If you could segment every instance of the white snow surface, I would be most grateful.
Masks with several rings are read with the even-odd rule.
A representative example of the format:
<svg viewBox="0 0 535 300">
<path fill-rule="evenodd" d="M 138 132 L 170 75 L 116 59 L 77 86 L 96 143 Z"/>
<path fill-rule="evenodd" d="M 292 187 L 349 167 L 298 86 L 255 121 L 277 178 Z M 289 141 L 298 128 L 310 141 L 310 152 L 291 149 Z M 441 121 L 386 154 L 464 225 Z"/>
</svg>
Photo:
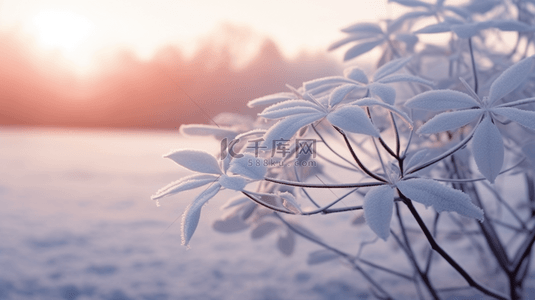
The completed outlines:
<svg viewBox="0 0 535 300">
<path fill-rule="evenodd" d="M 224 213 L 219 208 L 237 192 L 226 190 L 220 192 L 203 207 L 199 224 L 188 249 L 181 245 L 180 222 L 185 208 L 202 190 L 196 189 L 161 199 L 159 208 L 149 197 L 168 183 L 193 173 L 162 157 L 172 149 L 193 148 L 216 154 L 220 147 L 218 141 L 208 138 L 196 139 L 179 137 L 178 132 L 146 131 L 110 131 L 55 129 L 0 128 L 0 300 L 33 299 L 124 300 L 219 299 L 298 300 L 375 299 L 362 275 L 348 267 L 347 263 L 337 259 L 311 266 L 306 265 L 308 253 L 323 249 L 299 237 L 293 255 L 287 258 L 277 250 L 277 236 L 272 234 L 262 239 L 252 240 L 250 230 L 227 235 L 214 231 L 211 224 Z M 376 236 L 365 224 L 349 226 L 358 212 L 331 215 L 293 218 L 329 243 L 349 253 L 356 254 L 362 241 L 374 240 Z M 467 239 L 449 241 L 443 237 L 437 241 L 477 279 L 486 285 L 504 291 L 503 278 L 492 275 L 495 264 L 473 259 L 474 250 Z M 363 258 L 406 274 L 413 274 L 405 256 L 391 238 L 386 241 L 379 240 L 362 251 Z M 412 283 L 377 270 L 362 266 L 397 299 L 414 299 L 415 291 Z M 462 278 L 444 262 L 438 261 L 433 268 L 434 283 L 441 287 L 466 285 Z M 479 299 L 482 294 L 470 289 L 444 295 L 444 299 Z M 409 239 L 414 240 L 415 253 L 424 255 L 427 245 L 421 234 L 409 231 Z M 429 221 L 434 212 L 416 203 L 418 211 Z M 530 294 L 534 291 L 532 274 L 525 285 Z M 416 224 L 407 218 L 407 227 L 416 228 Z M 325 191 L 326 196 L 332 196 L 331 191 Z"/>
</svg>

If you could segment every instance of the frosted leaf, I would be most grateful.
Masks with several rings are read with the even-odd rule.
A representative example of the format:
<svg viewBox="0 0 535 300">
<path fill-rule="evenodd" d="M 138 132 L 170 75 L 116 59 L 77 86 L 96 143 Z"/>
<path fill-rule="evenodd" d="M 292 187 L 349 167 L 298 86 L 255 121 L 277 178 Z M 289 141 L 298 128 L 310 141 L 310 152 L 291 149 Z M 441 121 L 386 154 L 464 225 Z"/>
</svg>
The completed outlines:
<svg viewBox="0 0 535 300">
<path fill-rule="evenodd" d="M 428 16 L 432 16 L 434 13 L 431 11 L 413 11 L 406 13 L 389 23 L 387 27 L 387 32 L 390 33 L 397 31 L 402 26 L 405 21 L 412 19 L 416 19 L 422 17 Z"/>
<path fill-rule="evenodd" d="M 476 129 L 472 141 L 472 152 L 479 171 L 492 183 L 494 183 L 496 177 L 498 176 L 503 164 L 504 156 L 504 146 L 501 134 L 496 126 L 492 122 L 490 117 L 486 116 Z"/>
<path fill-rule="evenodd" d="M 484 1 L 474 0 L 464 6 L 464 9 L 473 13 L 476 13 L 483 14 L 489 11 L 498 5 L 501 4 L 501 0 L 486 0 Z"/>
<path fill-rule="evenodd" d="M 339 255 L 332 251 L 328 250 L 318 250 L 308 254 L 307 263 L 309 265 L 314 265 L 319 264 L 339 258 Z"/>
<path fill-rule="evenodd" d="M 176 150 L 164 156 L 164 157 L 172 160 L 178 164 L 190 170 L 202 173 L 218 174 L 216 175 L 222 174 L 218 163 L 215 157 L 204 151 L 188 149 L 179 149 L 181 150 Z"/>
<path fill-rule="evenodd" d="M 240 205 L 251 201 L 248 197 L 241 195 L 239 195 L 230 199 L 222 206 L 221 205 L 221 209 L 225 209 Z"/>
<path fill-rule="evenodd" d="M 259 114 L 257 114 L 261 117 L 268 119 L 278 119 L 294 115 L 312 113 L 320 113 L 321 111 L 316 108 L 297 106 L 298 107 L 294 107 L 276 110 L 272 110 L 267 112 L 263 112 Z"/>
<path fill-rule="evenodd" d="M 288 213 L 295 214 L 290 210 L 289 210 L 282 204 L 284 200 L 280 197 L 280 194 L 263 193 L 247 191 L 248 194 L 254 197 L 255 200 L 261 203 L 261 204 L 274 210 L 283 211 Z"/>
<path fill-rule="evenodd" d="M 491 110 L 492 112 L 506 117 L 511 120 L 516 122 L 529 129 L 535 130 L 535 111 L 528 111 L 515 108 L 511 107 L 499 107 L 497 108 L 492 108 Z"/>
<path fill-rule="evenodd" d="M 347 27 L 341 30 L 341 31 L 346 33 L 361 32 L 378 34 L 382 34 L 383 32 L 381 28 L 381 27 L 374 23 L 368 23 L 362 22 L 364 23 L 357 23 Z"/>
<path fill-rule="evenodd" d="M 531 162 L 532 165 L 535 166 L 535 142 L 531 142 L 523 146 L 522 149 L 523 152 L 526 156 Z"/>
<path fill-rule="evenodd" d="M 365 194 L 363 207 L 365 219 L 368 225 L 377 235 L 377 236 L 386 241 L 390 232 L 390 224 L 392 216 L 394 203 L 394 190 L 389 186 L 380 186 L 372 188 Z"/>
<path fill-rule="evenodd" d="M 423 149 L 418 151 L 413 155 L 411 156 L 405 166 L 405 169 L 409 170 L 410 169 L 423 161 L 429 152 L 429 150 L 427 149 Z"/>
<path fill-rule="evenodd" d="M 247 229 L 249 226 L 242 218 L 240 215 L 236 214 L 228 218 L 223 219 L 214 221 L 213 225 L 212 223 L 212 228 L 216 231 L 222 233 L 233 233 L 241 231 Z"/>
<path fill-rule="evenodd" d="M 201 210 L 204 204 L 214 196 L 217 194 L 221 187 L 217 182 L 211 185 L 198 196 L 195 199 L 186 209 L 182 217 L 182 224 L 181 228 L 182 236 L 182 245 L 187 246 L 197 227 L 200 216 Z"/>
<path fill-rule="evenodd" d="M 339 84 L 348 83 L 354 83 L 353 81 L 344 77 L 340 76 L 329 76 L 331 77 L 326 77 L 313 80 L 306 82 L 303 83 L 303 87 L 308 91 L 315 88 L 325 85 Z"/>
<path fill-rule="evenodd" d="M 465 19 L 469 19 L 470 17 L 470 12 L 461 7 L 451 6 L 444 6 L 444 9 L 448 10 L 452 12 L 453 12 L 459 16 L 463 17 Z"/>
<path fill-rule="evenodd" d="M 278 93 L 270 95 L 268 95 L 252 100 L 247 103 L 247 106 L 251 108 L 261 106 L 270 105 L 283 101 L 291 99 L 295 99 L 297 96 L 293 93 L 285 92 L 281 92 L 283 93 Z"/>
<path fill-rule="evenodd" d="M 396 82 L 402 82 L 400 81 L 409 82 L 413 82 L 418 83 L 432 87 L 434 86 L 433 82 L 424 79 L 416 76 L 405 74 L 394 74 L 392 75 L 386 76 L 377 81 L 377 82 L 386 84 Z"/>
<path fill-rule="evenodd" d="M 371 50 L 384 42 L 383 38 L 375 40 L 366 42 L 364 42 L 360 43 L 354 46 L 347 50 L 344 56 L 344 61 L 350 60 L 363 54 L 370 51 Z"/>
<path fill-rule="evenodd" d="M 246 179 L 240 176 L 234 175 L 228 175 L 224 174 L 222 175 L 221 175 L 218 181 L 221 186 L 225 188 L 238 191 L 242 191 L 244 189 L 248 182 Z"/>
<path fill-rule="evenodd" d="M 351 34 L 347 37 L 337 41 L 333 43 L 328 47 L 328 51 L 331 51 L 351 42 L 375 37 L 379 36 L 375 33 L 369 32 L 356 32 L 358 33 L 353 33 Z"/>
<path fill-rule="evenodd" d="M 482 222 L 484 219 L 483 210 L 473 204 L 469 196 L 461 191 L 449 187 L 430 179 L 416 178 L 418 179 L 411 179 L 398 182 L 397 187 L 402 194 L 412 200 L 423 204 L 427 207 L 432 206 L 437 212 L 448 211 L 453 211 L 464 216 L 477 219 Z"/>
<path fill-rule="evenodd" d="M 286 234 L 287 235 L 283 235 L 279 236 L 277 243 L 278 248 L 281 253 L 287 256 L 289 256 L 293 253 L 295 246 L 295 235 L 292 231 L 288 230 Z"/>
<path fill-rule="evenodd" d="M 384 103 L 372 98 L 364 98 L 359 100 L 358 100 L 351 103 L 352 105 L 367 106 L 373 106 L 375 105 L 383 107 L 393 112 L 402 118 L 411 128 L 413 127 L 413 123 L 411 119 L 403 112 L 395 107 L 395 106 Z"/>
<path fill-rule="evenodd" d="M 441 22 L 441 23 L 429 25 L 422 28 L 414 32 L 416 34 L 428 34 L 439 33 L 450 32 L 452 24 L 448 22 Z"/>
<path fill-rule="evenodd" d="M 231 162 L 228 171 L 233 173 L 247 177 L 256 180 L 260 180 L 264 179 L 265 174 L 267 171 L 267 167 L 263 164 L 258 165 L 256 162 L 258 158 L 250 154 L 243 154 L 245 155 L 239 158 L 234 158 Z"/>
<path fill-rule="evenodd" d="M 236 132 L 230 128 L 218 127 L 213 125 L 195 124 L 182 124 L 179 130 L 181 134 L 189 136 L 213 136 L 218 138 L 222 138 L 226 137 L 228 138 L 232 138 L 236 136 Z"/>
<path fill-rule="evenodd" d="M 453 109 L 463 109 L 475 107 L 479 107 L 479 103 L 472 97 L 462 92 L 451 90 L 433 90 L 431 91 L 427 91 L 419 94 L 405 102 L 405 107 L 415 109 L 420 109 L 432 111 L 441 111 Z"/>
<path fill-rule="evenodd" d="M 490 87 L 488 102 L 491 104 L 508 94 L 518 87 L 530 74 L 532 70 L 535 58 L 533 56 L 524 59 L 516 63 L 507 69 L 494 81 Z"/>
<path fill-rule="evenodd" d="M 357 67 L 352 67 L 350 68 L 346 68 L 344 71 L 344 77 L 354 80 L 363 84 L 368 84 L 368 78 L 364 71 L 361 69 Z"/>
<path fill-rule="evenodd" d="M 462 126 L 466 125 L 475 120 L 483 114 L 483 111 L 480 109 L 471 109 L 467 110 L 441 113 L 437 115 L 423 125 L 418 129 L 418 134 L 432 134 L 445 131 L 453 130 Z"/>
<path fill-rule="evenodd" d="M 409 33 L 398 33 L 400 34 L 396 34 L 393 38 L 395 40 L 400 41 L 406 44 L 407 45 L 407 49 L 410 49 L 410 51 L 413 51 L 414 47 L 413 49 L 414 46 L 419 40 L 417 36 L 413 34 Z"/>
<path fill-rule="evenodd" d="M 431 5 L 427 3 L 421 1 L 415 0 L 389 0 L 389 2 L 394 2 L 404 6 L 411 7 L 418 7 L 431 8 Z"/>
<path fill-rule="evenodd" d="M 278 122 L 269 129 L 264 136 L 265 141 L 263 142 L 262 147 L 268 147 L 264 150 L 271 150 L 273 146 L 273 141 L 282 139 L 284 140 L 288 140 L 302 127 L 312 123 L 315 121 L 319 120 L 326 115 L 323 113 L 313 113 L 311 114 L 302 114 L 288 117 Z"/>
<path fill-rule="evenodd" d="M 385 84 L 379 83 L 373 83 L 369 85 L 369 87 L 370 93 L 378 97 L 386 103 L 392 105 L 395 103 L 396 93 L 395 89 Z"/>
<path fill-rule="evenodd" d="M 492 27 L 497 28 L 503 31 L 512 31 L 521 32 L 534 31 L 534 27 L 531 26 L 527 24 L 514 20 L 491 20 L 489 25 Z"/>
<path fill-rule="evenodd" d="M 406 57 L 408 58 L 401 58 L 392 60 L 389 62 L 385 64 L 375 71 L 373 78 L 374 81 L 377 81 L 384 77 L 389 75 L 399 70 L 405 66 L 412 58 L 410 57 Z"/>
<path fill-rule="evenodd" d="M 289 100 L 278 103 L 270 106 L 264 109 L 261 114 L 264 114 L 270 112 L 277 111 L 289 108 L 300 107 L 304 107 L 313 108 L 317 109 L 317 105 L 314 103 L 310 101 L 306 100 L 300 100 L 294 99 L 296 100 Z"/>
<path fill-rule="evenodd" d="M 163 197 L 175 194 L 184 191 L 196 188 L 205 185 L 209 183 L 214 182 L 218 179 L 218 176 L 213 175 L 201 174 L 196 174 L 189 176 L 185 177 L 173 182 L 158 190 L 155 195 L 151 196 L 151 200 L 157 200 Z"/>
<path fill-rule="evenodd" d="M 345 84 L 334 89 L 330 95 L 329 98 L 329 105 L 330 107 L 334 107 L 345 99 L 345 97 L 355 89 L 355 85 L 353 84 Z"/>
<path fill-rule="evenodd" d="M 451 27 L 452 31 L 456 33 L 459 38 L 465 38 L 467 39 L 473 36 L 478 34 L 481 29 L 483 24 L 475 23 L 471 23 L 469 24 L 452 25 Z"/>
<path fill-rule="evenodd" d="M 265 221 L 255 226 L 251 232 L 251 238 L 254 239 L 259 239 L 264 237 L 273 232 L 281 227 L 280 224 L 273 222 L 269 221 Z"/>
<path fill-rule="evenodd" d="M 327 115 L 327 118 L 331 124 L 340 128 L 345 131 L 356 133 L 364 134 L 376 137 L 380 136 L 379 132 L 375 126 L 371 122 L 366 113 L 358 106 L 346 105 L 335 110 L 331 112 Z"/>
<path fill-rule="evenodd" d="M 291 211 L 295 214 L 299 214 L 302 212 L 299 206 L 296 201 L 295 197 L 290 193 L 286 192 L 284 192 L 279 194 L 279 197 L 282 199 L 283 203 L 282 203 L 284 207 Z"/>
</svg>

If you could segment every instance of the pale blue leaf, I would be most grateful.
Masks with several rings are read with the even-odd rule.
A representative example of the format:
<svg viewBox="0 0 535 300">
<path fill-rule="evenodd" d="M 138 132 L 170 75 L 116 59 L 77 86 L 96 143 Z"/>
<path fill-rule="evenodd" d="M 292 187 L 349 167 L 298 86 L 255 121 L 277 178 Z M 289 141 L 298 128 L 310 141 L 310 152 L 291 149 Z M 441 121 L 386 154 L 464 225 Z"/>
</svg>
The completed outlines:
<svg viewBox="0 0 535 300">
<path fill-rule="evenodd" d="M 524 23 L 514 20 L 491 20 L 490 23 L 490 27 L 498 28 L 499 29 L 503 31 L 510 31 L 523 32 L 534 31 L 534 27 Z"/>
<path fill-rule="evenodd" d="M 295 214 L 299 214 L 302 212 L 298 203 L 297 203 L 295 198 L 291 193 L 287 192 L 283 192 L 278 194 L 278 196 L 282 199 L 282 203 L 284 207 Z"/>
<path fill-rule="evenodd" d="M 473 204 L 469 196 L 461 191 L 449 187 L 430 179 L 416 178 L 418 179 L 411 179 L 398 182 L 396 185 L 399 190 L 403 195 L 412 200 L 423 204 L 427 207 L 431 206 L 439 213 L 443 211 L 457 212 L 459 214 L 468 217 L 477 219 L 482 222 L 484 218 L 483 210 Z"/>
<path fill-rule="evenodd" d="M 211 185 L 198 196 L 196 198 L 186 209 L 182 217 L 182 224 L 181 228 L 182 236 L 182 245 L 187 246 L 197 227 L 200 216 L 201 210 L 205 203 L 217 194 L 221 187 L 217 182 Z"/>
<path fill-rule="evenodd" d="M 352 92 L 355 88 L 356 86 L 353 84 L 345 84 L 334 89 L 330 95 L 329 96 L 329 107 L 333 107 L 335 106 L 344 100 L 348 94 Z"/>
<path fill-rule="evenodd" d="M 387 27 L 387 31 L 388 33 L 392 33 L 396 31 L 401 28 L 401 27 L 405 21 L 413 19 L 417 19 L 421 17 L 432 16 L 434 12 L 430 11 L 412 11 L 407 13 L 406 13 L 389 23 Z"/>
<path fill-rule="evenodd" d="M 303 83 L 303 86 L 306 91 L 308 91 L 321 86 L 326 85 L 340 84 L 347 83 L 355 83 L 355 82 L 351 80 L 341 76 L 331 76 L 329 77 L 325 77 L 308 81 Z"/>
<path fill-rule="evenodd" d="M 454 13 L 459 16 L 464 17 L 462 18 L 466 19 L 470 18 L 470 12 L 461 7 L 451 6 L 444 6 L 444 10 L 448 10 Z"/>
<path fill-rule="evenodd" d="M 251 108 L 261 106 L 270 105 L 283 101 L 297 98 L 297 96 L 293 93 L 285 92 L 281 92 L 283 93 L 278 93 L 257 98 L 248 102 L 247 106 Z"/>
<path fill-rule="evenodd" d="M 519 86 L 529 76 L 532 71 L 535 58 L 533 56 L 524 59 L 516 63 L 507 69 L 494 81 L 490 87 L 488 103 L 491 104 L 500 99 L 511 92 Z"/>
<path fill-rule="evenodd" d="M 356 133 L 364 134 L 376 137 L 380 136 L 379 132 L 375 126 L 371 122 L 367 115 L 360 107 L 351 105 L 347 105 L 338 108 L 327 115 L 328 121 L 333 125 L 345 131 Z"/>
<path fill-rule="evenodd" d="M 511 120 L 516 122 L 529 129 L 535 130 L 535 111 L 528 111 L 515 108 L 511 107 L 501 107 L 499 108 L 492 108 L 491 110 L 492 112 L 506 117 Z"/>
<path fill-rule="evenodd" d="M 256 157 L 250 154 L 244 154 L 244 156 L 239 158 L 234 158 L 231 162 L 228 171 L 233 173 L 247 177 L 256 180 L 263 180 L 267 171 L 267 167 L 263 164 L 258 164 L 256 163 L 259 158 Z"/>
<path fill-rule="evenodd" d="M 307 263 L 309 265 L 314 265 L 319 264 L 339 258 L 340 256 L 334 252 L 330 250 L 318 250 L 308 254 Z"/>
<path fill-rule="evenodd" d="M 368 86 L 369 90 L 371 94 L 378 97 L 386 103 L 392 105 L 395 103 L 396 93 L 395 89 L 385 84 L 379 83 L 373 83 L 369 85 Z"/>
<path fill-rule="evenodd" d="M 420 109 L 432 111 L 441 111 L 453 109 L 464 109 L 468 108 L 479 107 L 479 103 L 472 97 L 462 92 L 451 90 L 433 90 L 431 91 L 427 91 L 419 94 L 405 102 L 405 107 L 415 109 Z"/>
<path fill-rule="evenodd" d="M 264 136 L 265 141 L 263 142 L 262 147 L 268 147 L 264 150 L 271 150 L 273 146 L 273 141 L 278 140 L 288 140 L 302 127 L 312 123 L 315 121 L 319 120 L 326 115 L 323 113 L 314 113 L 312 114 L 305 114 L 288 117 L 280 121 L 275 124 L 268 130 Z"/>
<path fill-rule="evenodd" d="M 281 227 L 281 225 L 277 223 L 269 221 L 265 221 L 261 223 L 256 225 L 251 232 L 251 237 L 253 240 L 262 238 L 273 232 Z"/>
<path fill-rule="evenodd" d="M 232 216 L 217 220 L 212 224 L 212 229 L 213 229 L 218 232 L 223 233 L 234 233 L 242 231 L 250 227 L 250 225 L 244 221 L 242 217 L 238 214 L 237 214 L 232 215 Z"/>
<path fill-rule="evenodd" d="M 418 83 L 432 87 L 434 86 L 434 83 L 432 82 L 419 77 L 407 74 L 391 74 L 393 75 L 386 76 L 377 81 L 377 82 L 386 84 L 391 83 L 404 81 L 407 82 L 413 82 Z"/>
<path fill-rule="evenodd" d="M 486 116 L 485 117 L 476 129 L 472 141 L 472 153 L 479 171 L 492 183 L 494 183 L 496 177 L 498 176 L 503 164 L 504 156 L 504 146 L 501 134 L 496 126 L 492 121 L 490 117 Z"/>
<path fill-rule="evenodd" d="M 453 130 L 460 127 L 468 124 L 473 121 L 477 120 L 483 113 L 483 110 L 479 109 L 469 109 L 467 110 L 448 112 L 442 113 L 437 115 L 423 125 L 418 129 L 418 134 L 432 134 L 445 131 Z"/>
<path fill-rule="evenodd" d="M 347 50 L 344 56 L 344 61 L 350 60 L 363 54 L 370 51 L 371 50 L 384 42 L 383 38 L 380 39 L 367 42 L 363 42 L 356 45 Z"/>
<path fill-rule="evenodd" d="M 190 170 L 202 173 L 217 174 L 215 175 L 223 174 L 215 157 L 208 153 L 204 151 L 188 149 L 179 149 L 181 150 L 176 150 L 164 156 L 164 157 L 172 160 L 178 164 Z"/>
<path fill-rule="evenodd" d="M 394 200 L 394 190 L 388 184 L 383 186 L 373 187 L 365 194 L 363 206 L 365 219 L 368 225 L 381 239 L 386 240 L 390 233 L 390 225 L 393 212 Z"/>
<path fill-rule="evenodd" d="M 451 25 L 451 30 L 456 33 L 459 38 L 463 38 L 467 39 L 478 34 L 480 30 L 488 28 L 489 27 L 485 25 L 487 24 L 477 23 L 468 23 L 470 24 Z"/>
<path fill-rule="evenodd" d="M 398 33 L 400 34 L 395 34 L 393 38 L 394 40 L 403 42 L 404 43 L 407 45 L 407 49 L 410 49 L 410 51 L 413 51 L 415 45 L 419 40 L 419 39 L 415 34 L 409 33 Z"/>
<path fill-rule="evenodd" d="M 243 191 L 248 182 L 245 178 L 238 175 L 228 175 L 224 174 L 219 177 L 218 183 L 223 187 L 232 190 L 239 191 Z"/>
<path fill-rule="evenodd" d="M 308 100 L 294 99 L 290 100 L 288 100 L 274 104 L 264 109 L 261 113 L 262 114 L 285 109 L 297 107 L 305 107 L 317 109 L 317 104 L 314 103 Z"/>
<path fill-rule="evenodd" d="M 407 163 L 405 165 L 405 169 L 408 170 L 420 163 L 423 162 L 423 161 L 428 154 L 429 152 L 430 151 L 426 148 L 418 151 L 408 159 Z"/>
<path fill-rule="evenodd" d="M 374 23 L 369 23 L 363 22 L 361 23 L 357 23 L 347 27 L 341 30 L 342 32 L 349 33 L 356 33 L 354 32 L 363 33 L 371 33 L 376 34 L 378 35 L 383 33 L 383 32 L 380 26 Z"/>
<path fill-rule="evenodd" d="M 227 127 L 218 127 L 214 125 L 194 124 L 182 124 L 179 130 L 181 134 L 189 136 L 214 136 L 218 138 L 234 138 L 237 134 L 235 130 Z"/>
<path fill-rule="evenodd" d="M 288 229 L 285 235 L 280 235 L 277 242 L 277 246 L 280 252 L 285 255 L 289 256 L 293 253 L 295 246 L 295 235 L 292 231 Z"/>
<path fill-rule="evenodd" d="M 384 103 L 377 100 L 373 98 L 364 98 L 359 100 L 358 100 L 351 103 L 352 105 L 367 106 L 375 106 L 375 105 L 383 107 L 393 112 L 399 116 L 412 128 L 413 124 L 412 120 L 403 112 L 395 107 L 395 106 Z"/>
<path fill-rule="evenodd" d="M 193 189 L 207 184 L 213 182 L 217 181 L 218 176 L 205 174 L 196 174 L 185 177 L 173 182 L 158 190 L 151 198 L 153 200 L 157 200 L 163 197 L 171 195 L 178 193 L 182 191 Z"/>
<path fill-rule="evenodd" d="M 318 108 L 314 107 L 308 107 L 296 106 L 298 107 L 284 108 L 286 109 L 273 110 L 266 112 L 265 111 L 259 114 L 257 114 L 261 117 L 268 119 L 279 119 L 295 115 L 313 113 L 319 113 L 321 112 Z"/>
<path fill-rule="evenodd" d="M 439 33 L 450 32 L 452 24 L 448 22 L 441 22 L 441 23 L 429 25 L 422 28 L 414 32 L 416 34 L 430 34 Z"/>
<path fill-rule="evenodd" d="M 354 80 L 363 84 L 368 84 L 368 78 L 364 71 L 361 69 L 357 67 L 352 67 L 350 68 L 346 68 L 344 71 L 344 77 Z"/>
<path fill-rule="evenodd" d="M 355 33 L 351 34 L 345 38 L 344 38 L 333 43 L 329 46 L 327 50 L 330 51 L 334 50 L 342 46 L 351 42 L 361 40 L 373 38 L 377 38 L 379 36 L 375 33 L 367 32 L 358 32 L 360 33 Z"/>
<path fill-rule="evenodd" d="M 491 10 L 495 7 L 502 3 L 502 1 L 498 0 L 487 0 L 483 1 L 479 0 L 472 0 L 472 1 L 464 6 L 464 9 L 473 13 L 476 13 L 483 14 Z"/>
<path fill-rule="evenodd" d="M 405 66 L 412 58 L 413 57 L 408 57 L 406 58 L 401 58 L 392 60 L 389 62 L 385 64 L 375 71 L 373 78 L 374 81 L 377 81 L 384 77 L 393 73 L 399 70 Z"/>
</svg>

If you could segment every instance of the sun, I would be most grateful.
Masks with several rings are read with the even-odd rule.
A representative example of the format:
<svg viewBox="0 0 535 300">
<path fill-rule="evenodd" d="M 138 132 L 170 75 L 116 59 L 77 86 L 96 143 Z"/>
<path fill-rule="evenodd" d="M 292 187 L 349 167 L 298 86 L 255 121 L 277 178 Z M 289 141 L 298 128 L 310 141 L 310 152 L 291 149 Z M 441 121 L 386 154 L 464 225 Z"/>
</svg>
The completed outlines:
<svg viewBox="0 0 535 300">
<path fill-rule="evenodd" d="M 45 10 L 38 13 L 33 19 L 33 24 L 37 32 L 38 38 L 41 44 L 47 48 L 57 48 L 63 51 L 69 52 L 74 50 L 78 46 L 88 37 L 92 30 L 93 24 L 86 18 L 78 14 L 69 11 L 53 10 Z"/>
</svg>

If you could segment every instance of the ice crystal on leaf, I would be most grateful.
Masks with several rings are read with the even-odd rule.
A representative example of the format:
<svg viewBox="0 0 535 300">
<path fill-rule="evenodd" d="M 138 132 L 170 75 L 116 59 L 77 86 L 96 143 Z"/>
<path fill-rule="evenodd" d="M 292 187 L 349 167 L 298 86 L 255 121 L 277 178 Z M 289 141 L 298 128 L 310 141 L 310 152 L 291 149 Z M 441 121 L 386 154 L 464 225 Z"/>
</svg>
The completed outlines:
<svg viewBox="0 0 535 300">
<path fill-rule="evenodd" d="M 453 90 L 439 90 L 424 92 L 410 99 L 405 103 L 405 107 L 436 111 L 458 109 L 451 112 L 445 112 L 437 115 L 420 127 L 418 131 L 421 134 L 432 134 L 444 131 L 449 131 L 476 121 L 477 123 L 473 133 L 472 145 L 474 158 L 479 170 L 489 181 L 493 183 L 501 170 L 504 158 L 504 148 L 502 138 L 496 122 L 500 122 L 496 116 L 502 116 L 532 130 L 535 130 L 535 112 L 511 107 L 528 103 L 535 99 L 528 98 L 497 105 L 498 101 L 514 90 L 528 78 L 535 64 L 535 57 L 531 56 L 518 62 L 507 69 L 491 84 L 488 97 L 474 99 L 468 95 Z"/>
</svg>

